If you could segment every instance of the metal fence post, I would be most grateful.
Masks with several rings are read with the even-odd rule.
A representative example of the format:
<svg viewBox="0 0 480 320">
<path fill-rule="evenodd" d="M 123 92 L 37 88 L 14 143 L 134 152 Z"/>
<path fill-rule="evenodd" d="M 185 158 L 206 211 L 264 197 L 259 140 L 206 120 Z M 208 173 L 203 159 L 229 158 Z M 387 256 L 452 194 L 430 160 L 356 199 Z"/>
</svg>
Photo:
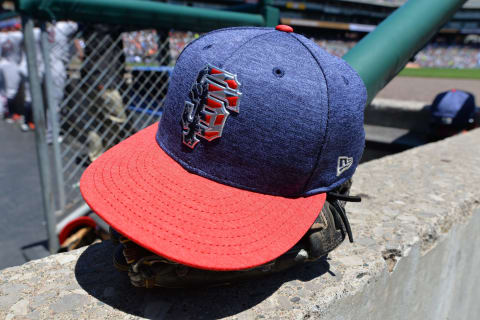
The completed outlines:
<svg viewBox="0 0 480 320">
<path fill-rule="evenodd" d="M 52 93 L 52 77 L 50 61 L 50 46 L 48 38 L 48 33 L 45 27 L 45 23 L 43 23 L 41 29 L 41 46 L 45 69 L 44 80 L 45 82 L 46 100 L 48 108 L 48 115 L 51 120 L 52 140 L 54 155 L 55 176 L 58 188 L 59 210 L 62 211 L 65 207 L 66 202 L 64 181 L 62 169 L 62 163 L 60 153 L 60 148 L 58 139 L 59 135 L 58 113 L 59 106 L 54 105 Z"/>
<path fill-rule="evenodd" d="M 59 248 L 59 243 L 55 232 L 56 226 L 56 221 L 54 211 L 54 201 L 51 183 L 51 180 L 45 133 L 45 121 L 43 100 L 39 78 L 36 57 L 35 41 L 33 31 L 33 19 L 26 17 L 22 17 L 23 24 L 24 40 L 28 70 L 30 87 L 32 99 L 33 116 L 35 125 L 35 132 L 36 148 L 40 177 L 42 196 L 43 208 L 47 226 L 49 252 L 56 253 Z"/>
<path fill-rule="evenodd" d="M 279 24 L 280 18 L 280 9 L 273 6 L 273 0 L 262 0 L 262 6 L 263 4 L 262 13 L 263 17 L 264 15 L 265 22 L 265 26 L 268 27 L 274 27 Z"/>
</svg>

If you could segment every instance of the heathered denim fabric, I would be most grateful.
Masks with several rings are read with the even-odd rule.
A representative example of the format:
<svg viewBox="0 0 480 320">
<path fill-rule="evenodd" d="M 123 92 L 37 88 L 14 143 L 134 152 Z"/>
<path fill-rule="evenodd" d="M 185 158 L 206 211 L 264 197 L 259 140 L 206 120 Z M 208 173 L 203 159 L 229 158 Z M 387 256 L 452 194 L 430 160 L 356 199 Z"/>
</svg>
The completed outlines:
<svg viewBox="0 0 480 320">
<path fill-rule="evenodd" d="M 308 195 L 328 191 L 343 183 L 352 176 L 361 159 L 365 145 L 364 118 L 364 109 L 367 97 L 366 89 L 358 74 L 344 60 L 329 54 L 307 38 L 300 35 L 295 35 L 314 55 L 325 75 L 327 82 L 329 101 L 329 113 L 326 134 L 327 138 L 320 151 L 316 169 L 313 173 L 311 180 L 304 190 L 304 194 Z M 337 161 L 340 156 L 353 157 L 353 164 L 348 170 L 337 176 Z"/>
<path fill-rule="evenodd" d="M 327 191 L 351 177 L 362 154 L 364 145 L 363 110 L 366 99 L 366 90 L 358 75 L 342 60 L 329 55 L 309 40 L 296 34 L 277 31 L 271 28 L 229 28 L 208 33 L 187 46 L 178 60 L 170 82 L 168 94 L 164 106 L 164 112 L 157 135 L 157 140 L 162 149 L 189 171 L 224 184 L 262 193 L 290 197 L 298 197 Z M 202 139 L 193 151 L 182 144 L 182 127 L 181 122 L 185 101 L 189 100 L 188 94 L 199 72 L 207 63 L 237 75 L 242 94 L 239 114 L 231 114 L 226 121 L 221 138 L 210 142 Z M 338 177 L 336 177 L 338 156 L 354 157 L 354 165 Z M 274 75 L 276 69 L 283 71 L 283 76 Z"/>
<path fill-rule="evenodd" d="M 434 122 L 442 122 L 441 118 L 452 118 L 452 125 L 464 125 L 475 116 L 476 109 L 474 96 L 470 93 L 459 90 L 452 90 L 441 93 L 437 96 L 431 106 L 430 111 Z"/>
</svg>

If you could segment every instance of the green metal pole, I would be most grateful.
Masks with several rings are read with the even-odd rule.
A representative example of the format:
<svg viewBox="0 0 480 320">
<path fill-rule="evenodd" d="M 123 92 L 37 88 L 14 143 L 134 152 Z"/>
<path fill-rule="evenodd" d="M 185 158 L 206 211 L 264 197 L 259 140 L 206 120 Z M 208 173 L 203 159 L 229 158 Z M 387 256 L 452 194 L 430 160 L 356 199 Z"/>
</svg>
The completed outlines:
<svg viewBox="0 0 480 320">
<path fill-rule="evenodd" d="M 150 1 L 138 0 L 51 0 L 47 1 L 37 0 L 16 0 L 16 10 L 21 13 L 32 16 L 38 19 L 51 20 L 72 20 L 84 22 L 105 23 L 120 25 L 153 28 L 172 28 L 195 31 L 206 31 L 222 27 L 247 25 L 252 26 L 265 26 L 266 22 L 264 17 L 260 14 L 243 13 L 190 7 Z M 269 15 L 269 21 L 273 21 L 272 15 L 275 8 L 266 5 Z"/>
<path fill-rule="evenodd" d="M 279 24 L 280 16 L 280 9 L 275 7 L 273 7 L 273 0 L 264 0 L 261 2 L 262 8 L 262 13 L 265 19 L 265 26 L 270 27 L 274 27 Z"/>
<path fill-rule="evenodd" d="M 39 168 L 42 197 L 43 209 L 46 222 L 48 237 L 48 244 L 50 253 L 57 253 L 59 248 L 59 241 L 56 234 L 56 219 L 54 211 L 54 204 L 52 186 L 51 184 L 50 165 L 45 134 L 45 120 L 43 99 L 37 64 L 35 42 L 33 30 L 33 20 L 27 17 L 23 17 L 23 27 L 25 50 L 27 62 L 30 88 L 32 99 L 33 116 L 35 125 L 35 134 L 36 148 Z"/>
<path fill-rule="evenodd" d="M 44 78 L 45 94 L 48 113 L 48 117 L 50 117 L 51 130 L 54 160 L 55 176 L 58 189 L 58 195 L 60 211 L 64 210 L 66 204 L 65 189 L 65 184 L 63 174 L 61 169 L 62 167 L 62 160 L 60 148 L 58 140 L 59 134 L 59 123 L 58 119 L 59 107 L 54 104 L 52 86 L 53 81 L 50 60 L 50 49 L 51 51 L 50 43 L 48 39 L 48 33 L 46 29 L 45 23 L 42 23 L 41 30 L 41 47 L 44 64 Z"/>
<path fill-rule="evenodd" d="M 405 4 L 395 11 L 372 32 L 365 37 L 343 57 L 359 74 L 367 87 L 369 103 L 380 90 L 394 77 L 402 70 L 410 58 L 424 46 L 431 38 L 454 14 L 467 0 L 410 0 Z"/>
</svg>

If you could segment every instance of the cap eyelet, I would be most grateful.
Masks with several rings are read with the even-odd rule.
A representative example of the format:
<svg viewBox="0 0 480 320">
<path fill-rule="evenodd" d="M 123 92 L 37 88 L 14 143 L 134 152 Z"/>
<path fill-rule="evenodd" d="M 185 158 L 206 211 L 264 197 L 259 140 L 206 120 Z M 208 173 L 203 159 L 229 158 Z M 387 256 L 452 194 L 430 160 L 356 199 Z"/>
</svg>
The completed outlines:
<svg viewBox="0 0 480 320">
<path fill-rule="evenodd" d="M 279 78 L 283 77 L 285 73 L 284 70 L 281 69 L 277 67 L 276 67 L 272 69 L 272 73 L 278 78 Z"/>
<path fill-rule="evenodd" d="M 211 48 L 213 45 L 214 44 L 211 44 L 207 45 L 202 48 L 203 50 L 207 50 Z"/>
</svg>

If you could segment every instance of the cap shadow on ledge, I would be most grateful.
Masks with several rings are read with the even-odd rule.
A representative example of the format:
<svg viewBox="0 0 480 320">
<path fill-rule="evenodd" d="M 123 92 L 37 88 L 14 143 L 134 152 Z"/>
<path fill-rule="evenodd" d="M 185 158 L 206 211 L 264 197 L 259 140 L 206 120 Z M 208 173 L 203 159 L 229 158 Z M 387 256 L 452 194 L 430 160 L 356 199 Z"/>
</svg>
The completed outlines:
<svg viewBox="0 0 480 320">
<path fill-rule="evenodd" d="M 286 272 L 272 275 L 262 278 L 239 283 L 231 286 L 191 289 L 170 289 L 158 288 L 152 289 L 136 288 L 131 285 L 126 273 L 122 273 L 115 269 L 112 262 L 112 255 L 114 246 L 109 240 L 90 246 L 81 254 L 75 266 L 75 277 L 81 287 L 88 293 L 102 302 L 126 313 L 151 319 L 161 318 L 198 319 L 215 319 L 235 315 L 260 303 L 273 294 L 283 283 L 293 280 L 307 281 L 328 273 L 335 275 L 329 270 L 330 264 L 324 259 L 288 270 Z"/>
</svg>

